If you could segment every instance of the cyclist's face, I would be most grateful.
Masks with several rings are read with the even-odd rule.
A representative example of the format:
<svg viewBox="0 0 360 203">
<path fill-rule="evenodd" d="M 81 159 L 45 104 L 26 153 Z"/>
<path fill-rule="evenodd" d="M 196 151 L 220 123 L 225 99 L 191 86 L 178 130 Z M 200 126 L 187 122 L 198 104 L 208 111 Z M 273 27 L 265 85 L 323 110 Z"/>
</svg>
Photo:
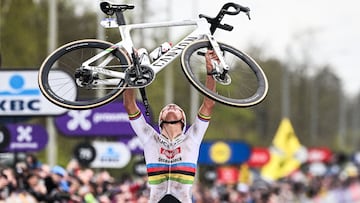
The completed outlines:
<svg viewBox="0 0 360 203">
<path fill-rule="evenodd" d="M 160 116 L 161 120 L 168 121 L 174 121 L 182 119 L 184 119 L 183 116 L 183 110 L 178 106 L 174 104 L 170 104 L 166 106 L 161 110 Z"/>
</svg>

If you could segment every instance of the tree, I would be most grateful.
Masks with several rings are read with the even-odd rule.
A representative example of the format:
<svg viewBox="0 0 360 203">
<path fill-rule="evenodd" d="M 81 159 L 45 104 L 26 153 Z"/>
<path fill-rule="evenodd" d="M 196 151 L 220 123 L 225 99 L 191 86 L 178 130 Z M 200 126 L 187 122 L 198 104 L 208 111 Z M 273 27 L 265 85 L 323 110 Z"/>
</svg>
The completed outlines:
<svg viewBox="0 0 360 203">
<path fill-rule="evenodd" d="M 43 3 L 25 3 L 20 0 L 12 0 L 10 1 L 1 1 L 1 19 L 0 28 L 1 32 L 0 39 L 0 51 L 2 55 L 3 63 L 2 61 L 4 67 L 35 67 L 42 59 L 46 53 L 46 42 L 44 36 L 47 36 L 46 25 L 46 17 L 47 13 Z"/>
</svg>

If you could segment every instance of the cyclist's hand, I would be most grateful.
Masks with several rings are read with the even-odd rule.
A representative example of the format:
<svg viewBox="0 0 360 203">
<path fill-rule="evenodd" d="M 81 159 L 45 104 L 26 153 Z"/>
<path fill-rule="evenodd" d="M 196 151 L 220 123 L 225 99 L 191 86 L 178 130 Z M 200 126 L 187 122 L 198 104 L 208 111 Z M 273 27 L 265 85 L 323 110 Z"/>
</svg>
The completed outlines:
<svg viewBox="0 0 360 203">
<path fill-rule="evenodd" d="M 207 72 L 209 73 L 213 72 L 211 71 L 216 67 L 213 67 L 213 63 L 214 61 L 218 63 L 219 63 L 219 60 L 217 56 L 213 50 L 208 50 L 205 55 L 206 63 Z"/>
</svg>

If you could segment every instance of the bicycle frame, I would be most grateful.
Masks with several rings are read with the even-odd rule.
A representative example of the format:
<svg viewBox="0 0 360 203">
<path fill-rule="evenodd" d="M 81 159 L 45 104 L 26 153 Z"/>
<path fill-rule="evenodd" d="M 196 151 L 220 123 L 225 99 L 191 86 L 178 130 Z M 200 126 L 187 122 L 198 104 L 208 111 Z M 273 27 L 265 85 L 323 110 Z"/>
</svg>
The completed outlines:
<svg viewBox="0 0 360 203">
<path fill-rule="evenodd" d="M 136 29 L 159 28 L 164 27 L 187 26 L 196 26 L 193 31 L 181 40 L 167 52 L 149 65 L 149 67 L 153 70 L 155 75 L 180 55 L 185 48 L 187 46 L 194 41 L 205 37 L 209 40 L 213 48 L 219 59 L 220 63 L 216 68 L 222 67 L 223 69 L 228 70 L 228 66 L 227 66 L 223 57 L 222 56 L 220 48 L 217 42 L 210 32 L 210 28 L 208 22 L 202 18 L 198 18 L 200 19 L 190 20 L 174 21 L 151 23 L 132 24 L 117 26 L 119 25 L 111 25 L 111 23 L 102 25 L 106 28 L 111 28 L 118 27 L 122 41 L 119 42 L 110 47 L 84 62 L 82 65 L 83 68 L 115 78 L 116 79 L 108 79 L 100 81 L 97 81 L 95 85 L 115 85 L 119 83 L 119 79 L 125 79 L 125 73 L 106 69 L 104 68 L 108 62 L 112 59 L 113 55 L 106 60 L 96 66 L 91 66 L 90 64 L 103 57 L 109 54 L 116 49 L 124 49 L 130 57 L 133 53 L 133 49 L 134 47 L 131 35 L 131 31 Z"/>
</svg>

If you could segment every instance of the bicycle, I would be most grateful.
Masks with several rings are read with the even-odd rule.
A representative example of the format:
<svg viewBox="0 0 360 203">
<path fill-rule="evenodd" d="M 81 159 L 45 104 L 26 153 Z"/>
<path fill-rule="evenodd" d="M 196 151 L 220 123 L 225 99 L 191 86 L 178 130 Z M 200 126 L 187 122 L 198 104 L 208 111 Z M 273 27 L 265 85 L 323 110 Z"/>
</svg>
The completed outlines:
<svg viewBox="0 0 360 203">
<path fill-rule="evenodd" d="M 101 23 L 105 28 L 118 28 L 122 40 L 116 44 L 96 39 L 79 40 L 63 45 L 47 57 L 42 64 L 39 71 L 38 80 L 40 89 L 47 99 L 60 107 L 79 110 L 93 108 L 103 105 L 115 99 L 127 88 L 139 88 L 145 107 L 149 106 L 145 91 L 145 87 L 152 83 L 155 79 L 156 74 L 181 55 L 180 60 L 182 69 L 189 82 L 201 93 L 220 103 L 236 107 L 247 107 L 255 105 L 264 100 L 268 90 L 268 82 L 265 74 L 260 66 L 248 55 L 227 44 L 218 42 L 213 35 L 217 28 L 232 32 L 233 26 L 220 23 L 225 15 L 236 15 L 243 11 L 250 18 L 250 9 L 234 3 L 225 3 L 215 18 L 200 14 L 198 19 L 136 24 L 125 24 L 124 11 L 136 8 L 131 4 L 112 4 L 108 2 L 100 2 L 100 8 L 109 17 Z M 195 26 L 192 32 L 179 41 L 164 54 L 150 64 L 141 64 L 136 49 L 133 44 L 130 32 L 135 29 L 169 27 L 173 26 Z M 205 66 L 205 54 L 208 49 L 213 49 L 219 58 L 219 62 L 213 60 L 214 68 L 209 74 Z M 206 75 L 212 75 L 217 82 L 217 93 L 207 89 L 204 83 Z M 64 73 L 70 77 L 63 77 Z M 63 73 L 60 78 L 59 72 Z M 76 91 L 71 89 L 75 87 Z"/>
</svg>

